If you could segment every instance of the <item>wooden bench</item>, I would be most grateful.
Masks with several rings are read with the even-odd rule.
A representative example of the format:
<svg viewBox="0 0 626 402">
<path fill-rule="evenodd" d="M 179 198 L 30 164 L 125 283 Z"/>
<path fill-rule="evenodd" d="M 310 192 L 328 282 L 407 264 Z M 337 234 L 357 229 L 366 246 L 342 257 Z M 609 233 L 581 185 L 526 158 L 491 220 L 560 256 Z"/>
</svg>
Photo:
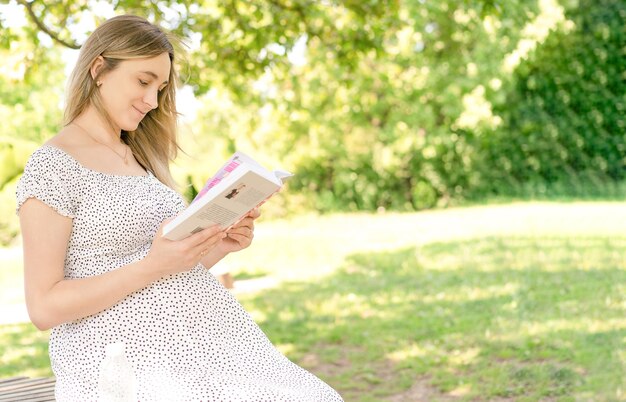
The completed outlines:
<svg viewBox="0 0 626 402">
<path fill-rule="evenodd" d="M 10 378 L 0 379 L 0 401 L 5 402 L 11 401 L 18 402 L 26 401 L 27 402 L 38 402 L 55 401 L 54 392 L 55 378 L 39 378 L 17 377 Z"/>
</svg>

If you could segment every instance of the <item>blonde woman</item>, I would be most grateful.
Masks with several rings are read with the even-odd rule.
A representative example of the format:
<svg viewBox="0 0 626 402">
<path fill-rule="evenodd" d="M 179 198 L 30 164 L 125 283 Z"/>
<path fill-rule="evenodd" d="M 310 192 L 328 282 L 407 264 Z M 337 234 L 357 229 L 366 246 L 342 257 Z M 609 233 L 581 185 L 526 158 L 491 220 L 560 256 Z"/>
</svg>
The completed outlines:
<svg viewBox="0 0 626 402">
<path fill-rule="evenodd" d="M 314 401 L 337 401 L 342 399 L 332 388 L 279 353 L 230 293 L 207 270 L 227 255 L 250 246 L 259 212 L 255 211 L 226 233 L 213 226 L 179 242 L 161 238 L 162 224 L 186 207 L 176 190 L 167 164 L 176 156 L 175 57 L 172 37 L 140 17 L 118 16 L 105 22 L 86 40 L 69 82 L 63 130 L 31 155 L 17 189 L 17 206 L 23 237 L 26 302 L 32 322 L 41 330 L 52 328 L 49 349 L 52 367 L 57 380 L 56 395 L 58 401 L 97 400 L 98 372 L 107 345 L 123 341 L 138 383 L 137 400 Z"/>
</svg>

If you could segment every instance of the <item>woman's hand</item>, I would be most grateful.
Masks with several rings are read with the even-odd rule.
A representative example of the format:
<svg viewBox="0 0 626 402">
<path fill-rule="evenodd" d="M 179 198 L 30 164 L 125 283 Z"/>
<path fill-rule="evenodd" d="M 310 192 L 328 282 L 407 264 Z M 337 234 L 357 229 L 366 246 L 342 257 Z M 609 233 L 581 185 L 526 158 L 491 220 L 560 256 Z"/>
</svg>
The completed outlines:
<svg viewBox="0 0 626 402">
<path fill-rule="evenodd" d="M 242 250 L 248 247 L 252 242 L 254 235 L 254 221 L 260 216 L 260 212 L 258 208 L 255 208 L 239 222 L 226 231 L 226 235 L 217 246 L 216 249 L 225 254 Z"/>
<path fill-rule="evenodd" d="M 199 263 L 202 258 L 217 247 L 225 237 L 226 233 L 222 231 L 218 225 L 212 226 L 179 241 L 173 241 L 162 237 L 163 226 L 171 220 L 166 220 L 161 225 L 153 241 L 150 251 L 144 260 L 154 274 L 160 277 L 189 270 Z"/>
</svg>

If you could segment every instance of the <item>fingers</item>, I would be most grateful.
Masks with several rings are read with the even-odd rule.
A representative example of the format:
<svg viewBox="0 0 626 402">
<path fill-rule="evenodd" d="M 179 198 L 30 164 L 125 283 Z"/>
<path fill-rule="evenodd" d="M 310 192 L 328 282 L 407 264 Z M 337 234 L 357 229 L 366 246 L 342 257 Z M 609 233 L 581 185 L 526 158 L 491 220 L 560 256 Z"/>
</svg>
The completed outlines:
<svg viewBox="0 0 626 402">
<path fill-rule="evenodd" d="M 221 227 L 217 224 L 204 229 L 199 232 L 192 235 L 183 240 L 184 245 L 189 247 L 194 248 L 201 244 L 205 242 L 209 239 L 217 235 L 221 232 Z"/>
<path fill-rule="evenodd" d="M 162 236 L 164 228 L 168 223 L 174 219 L 174 217 L 171 217 L 164 220 L 163 221 L 159 227 L 157 232 L 157 236 L 156 237 L 158 238 Z"/>
<path fill-rule="evenodd" d="M 202 258 L 218 244 L 222 239 L 226 237 L 226 234 L 223 232 L 218 232 L 204 241 L 194 246 L 188 253 L 192 256 L 197 256 L 198 258 Z"/>
<path fill-rule="evenodd" d="M 192 265 L 194 265 L 220 242 L 226 235 L 221 229 L 219 225 L 213 225 L 180 241 L 181 251 L 192 259 Z"/>
<path fill-rule="evenodd" d="M 173 241 L 161 236 L 164 227 L 169 220 L 163 222 L 159 229 L 159 234 L 153 241 L 151 249 L 146 257 L 147 265 L 161 276 L 177 273 L 193 268 L 207 254 L 216 248 L 224 238 L 226 234 L 218 225 L 214 225 L 179 241 Z"/>
<path fill-rule="evenodd" d="M 230 229 L 227 233 L 228 237 L 234 237 L 231 235 L 238 235 L 250 238 L 254 236 L 254 227 L 244 226 L 240 226 L 238 227 L 234 227 Z"/>
<path fill-rule="evenodd" d="M 247 216 L 248 217 L 252 218 L 253 220 L 259 218 L 261 214 L 259 208 L 255 208 L 249 212 Z"/>
<path fill-rule="evenodd" d="M 233 240 L 242 245 L 246 245 L 250 244 L 253 236 L 248 236 L 240 234 L 234 233 L 228 233 L 228 238 Z"/>
<path fill-rule="evenodd" d="M 260 218 L 260 212 L 258 208 L 254 208 L 254 209 L 250 211 L 247 215 L 229 229 L 229 231 L 235 228 L 243 227 L 247 227 L 251 229 L 252 231 L 254 228 L 254 220 L 256 220 L 259 216 Z"/>
<path fill-rule="evenodd" d="M 254 228 L 254 219 L 250 217 L 246 217 L 231 227 L 231 229 L 241 227 L 245 227 Z"/>
</svg>

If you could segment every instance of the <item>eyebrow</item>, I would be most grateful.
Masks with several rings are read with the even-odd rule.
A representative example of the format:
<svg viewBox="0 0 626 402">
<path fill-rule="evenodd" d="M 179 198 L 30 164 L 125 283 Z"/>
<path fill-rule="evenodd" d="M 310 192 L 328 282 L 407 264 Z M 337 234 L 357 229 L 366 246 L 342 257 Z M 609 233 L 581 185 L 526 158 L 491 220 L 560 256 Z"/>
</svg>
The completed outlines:
<svg viewBox="0 0 626 402">
<path fill-rule="evenodd" d="M 149 75 L 155 79 L 158 79 L 158 75 L 153 72 L 149 71 L 140 71 L 140 73 L 143 73 Z M 169 83 L 169 81 L 167 80 L 162 83 L 164 85 Z"/>
</svg>

